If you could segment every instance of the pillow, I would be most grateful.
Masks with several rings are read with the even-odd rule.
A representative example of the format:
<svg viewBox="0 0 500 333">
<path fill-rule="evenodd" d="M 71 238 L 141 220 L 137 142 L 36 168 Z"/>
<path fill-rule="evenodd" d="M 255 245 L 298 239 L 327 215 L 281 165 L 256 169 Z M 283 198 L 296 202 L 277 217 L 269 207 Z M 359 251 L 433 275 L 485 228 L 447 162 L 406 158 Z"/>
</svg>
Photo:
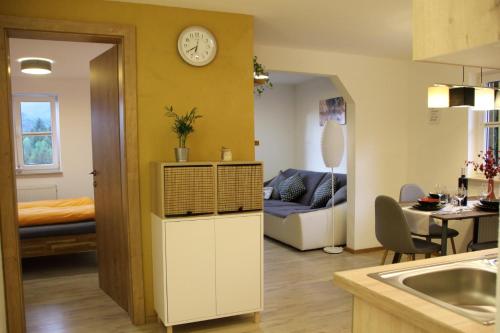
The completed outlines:
<svg viewBox="0 0 500 333">
<path fill-rule="evenodd" d="M 282 201 L 292 201 L 300 196 L 306 192 L 306 188 L 300 175 L 297 173 L 284 180 L 280 183 L 278 187 L 280 196 Z"/>
<path fill-rule="evenodd" d="M 332 203 L 333 199 L 335 199 L 335 205 L 342 203 L 346 201 L 347 201 L 347 186 L 343 186 L 335 192 L 335 194 L 334 198 L 330 199 L 326 205 L 327 209 L 328 208 L 332 207 Z"/>
<path fill-rule="evenodd" d="M 263 190 L 264 200 L 269 200 L 273 191 L 273 187 L 264 187 Z"/>
<path fill-rule="evenodd" d="M 280 173 L 270 182 L 268 186 L 271 187 L 273 187 L 273 190 L 271 195 L 271 199 L 276 200 L 280 200 L 279 186 L 281 182 L 285 180 L 286 178 L 281 170 Z"/>
<path fill-rule="evenodd" d="M 312 202 L 310 207 L 314 209 L 315 208 L 321 208 L 326 206 L 327 202 L 331 199 L 332 195 L 332 184 L 331 179 L 320 184 L 316 189 L 313 195 Z"/>
</svg>

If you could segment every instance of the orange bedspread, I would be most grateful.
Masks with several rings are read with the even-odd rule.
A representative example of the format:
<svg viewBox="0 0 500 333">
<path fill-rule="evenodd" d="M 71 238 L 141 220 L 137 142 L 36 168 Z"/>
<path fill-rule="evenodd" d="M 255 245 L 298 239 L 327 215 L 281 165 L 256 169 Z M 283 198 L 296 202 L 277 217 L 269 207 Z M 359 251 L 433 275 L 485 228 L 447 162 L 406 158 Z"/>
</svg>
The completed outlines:
<svg viewBox="0 0 500 333">
<path fill-rule="evenodd" d="M 83 197 L 79 198 L 37 201 L 18 203 L 19 226 L 26 226 L 54 224 L 83 221 L 94 220 L 95 216 L 94 203 L 92 199 L 87 197 Z"/>
</svg>

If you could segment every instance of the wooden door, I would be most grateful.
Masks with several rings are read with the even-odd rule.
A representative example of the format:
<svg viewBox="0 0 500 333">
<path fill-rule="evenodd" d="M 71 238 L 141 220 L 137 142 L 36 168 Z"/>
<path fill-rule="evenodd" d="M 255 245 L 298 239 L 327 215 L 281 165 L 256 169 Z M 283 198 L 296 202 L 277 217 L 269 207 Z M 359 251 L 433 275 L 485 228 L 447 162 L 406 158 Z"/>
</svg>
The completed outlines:
<svg viewBox="0 0 500 333">
<path fill-rule="evenodd" d="M 215 240 L 213 220 L 204 219 L 187 221 L 167 222 L 165 228 L 165 239 L 167 294 L 168 299 L 167 312 L 167 322 L 171 324 L 196 319 L 204 319 L 215 317 L 216 313 L 215 258 Z"/>
<path fill-rule="evenodd" d="M 128 311 L 130 277 L 128 259 L 128 232 L 123 207 L 122 178 L 120 130 L 120 105 L 118 55 L 118 46 L 114 47 L 97 57 L 90 62 L 91 80 L 90 79 L 92 134 L 92 145 L 94 178 L 95 213 L 96 217 L 99 282 L 100 288 L 124 309 Z"/>
<path fill-rule="evenodd" d="M 244 214 L 224 217 L 219 216 L 215 221 L 216 249 L 216 279 L 217 301 L 217 315 L 223 315 L 240 312 L 259 311 L 262 307 L 262 247 L 263 237 L 261 216 Z"/>
</svg>

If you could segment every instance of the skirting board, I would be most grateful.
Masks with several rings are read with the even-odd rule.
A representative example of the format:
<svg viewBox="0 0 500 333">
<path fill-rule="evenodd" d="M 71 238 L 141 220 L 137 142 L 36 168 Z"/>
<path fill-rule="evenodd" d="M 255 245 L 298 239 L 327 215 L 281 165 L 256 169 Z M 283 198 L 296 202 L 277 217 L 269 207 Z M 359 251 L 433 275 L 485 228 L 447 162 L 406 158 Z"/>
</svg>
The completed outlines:
<svg viewBox="0 0 500 333">
<path fill-rule="evenodd" d="M 352 254 L 359 254 L 373 252 L 380 251 L 384 249 L 383 247 L 378 247 L 368 248 L 356 250 L 352 249 L 348 247 L 345 247 L 344 250 Z"/>
</svg>

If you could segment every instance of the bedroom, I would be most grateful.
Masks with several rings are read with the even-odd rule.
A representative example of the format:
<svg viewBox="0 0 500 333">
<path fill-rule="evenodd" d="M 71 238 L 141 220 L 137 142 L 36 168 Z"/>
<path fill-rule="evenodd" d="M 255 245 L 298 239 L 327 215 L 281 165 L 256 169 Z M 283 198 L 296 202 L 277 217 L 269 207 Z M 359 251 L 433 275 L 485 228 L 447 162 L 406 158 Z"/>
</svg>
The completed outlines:
<svg viewBox="0 0 500 333">
<path fill-rule="evenodd" d="M 122 223 L 119 219 L 111 219 L 103 210 L 121 196 L 121 189 L 115 190 L 110 182 L 116 182 L 116 178 L 106 173 L 117 170 L 112 156 L 120 156 L 119 115 L 101 101 L 100 95 L 110 93 L 100 84 L 105 76 L 102 67 L 106 57 L 118 60 L 117 47 L 109 43 L 97 43 L 15 38 L 9 38 L 10 47 L 13 124 L 15 130 L 16 176 L 19 222 L 19 228 L 27 322 L 30 328 L 30 319 L 40 315 L 40 303 L 53 303 L 53 299 L 42 296 L 37 292 L 48 278 L 60 280 L 60 290 L 53 298 L 78 293 L 102 293 L 101 288 L 123 307 L 127 307 L 127 298 L 122 296 L 109 283 L 116 268 L 109 264 L 121 245 L 106 245 L 110 239 L 119 240 L 119 235 L 109 237 L 113 224 Z M 38 74 L 30 60 L 35 60 L 35 66 L 40 59 L 47 60 L 44 74 Z M 117 143 L 117 150 L 110 149 L 103 137 L 108 137 Z M 74 302 L 67 308 L 67 312 L 80 306 Z M 109 95 L 118 102 L 118 88 L 117 93 Z M 111 71 L 117 74 L 119 68 L 117 64 Z M 75 277 L 84 273 L 85 279 Z M 113 87 L 106 81 L 107 87 Z"/>
</svg>

